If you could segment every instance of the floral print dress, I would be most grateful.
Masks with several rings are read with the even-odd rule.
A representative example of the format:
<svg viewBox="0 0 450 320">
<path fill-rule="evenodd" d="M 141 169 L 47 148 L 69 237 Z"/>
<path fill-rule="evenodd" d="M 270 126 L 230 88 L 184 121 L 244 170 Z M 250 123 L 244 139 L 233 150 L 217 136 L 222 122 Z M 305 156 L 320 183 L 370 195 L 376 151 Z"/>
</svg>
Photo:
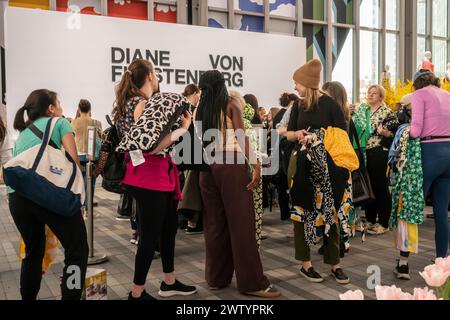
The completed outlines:
<svg viewBox="0 0 450 320">
<path fill-rule="evenodd" d="M 256 237 L 258 248 L 261 244 L 261 233 L 263 217 L 263 204 L 262 191 L 263 187 L 261 178 L 257 188 L 253 192 L 254 205 L 255 209 L 256 231 Z M 244 111 L 244 127 L 246 131 L 246 134 L 249 138 L 250 143 L 255 151 L 258 159 L 261 160 L 261 156 L 259 148 L 258 139 L 256 133 L 253 129 L 251 121 L 256 113 L 253 108 L 250 104 L 246 104 Z M 254 167 L 250 166 L 250 175 L 252 176 Z"/>
</svg>

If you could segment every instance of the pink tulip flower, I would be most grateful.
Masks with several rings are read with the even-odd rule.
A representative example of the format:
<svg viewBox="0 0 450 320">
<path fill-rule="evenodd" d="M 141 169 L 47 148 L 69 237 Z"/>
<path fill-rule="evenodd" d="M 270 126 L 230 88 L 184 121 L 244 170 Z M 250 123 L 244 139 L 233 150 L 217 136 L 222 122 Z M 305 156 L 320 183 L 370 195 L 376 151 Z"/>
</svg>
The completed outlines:
<svg viewBox="0 0 450 320">
<path fill-rule="evenodd" d="M 437 298 L 433 291 L 426 287 L 427 288 L 422 289 L 420 288 L 416 288 L 414 289 L 414 293 L 413 300 L 437 300 Z"/>
<path fill-rule="evenodd" d="M 436 265 L 432 265 L 425 267 L 424 271 L 419 273 L 424 279 L 429 286 L 437 288 L 442 286 L 447 282 L 448 278 L 450 275 L 450 271 L 445 271 Z"/>
<path fill-rule="evenodd" d="M 361 290 L 356 290 L 354 291 L 350 290 L 342 294 L 339 295 L 340 300 L 364 300 L 364 295 Z"/>
<path fill-rule="evenodd" d="M 450 272 L 450 256 L 446 258 L 437 258 L 435 261 L 435 265 L 437 266 L 445 272 Z"/>
<path fill-rule="evenodd" d="M 392 286 L 376 286 L 375 290 L 376 294 L 377 300 L 412 300 L 413 296 L 412 295 L 408 293 L 404 293 L 400 288 L 398 288 L 394 285 Z"/>
</svg>

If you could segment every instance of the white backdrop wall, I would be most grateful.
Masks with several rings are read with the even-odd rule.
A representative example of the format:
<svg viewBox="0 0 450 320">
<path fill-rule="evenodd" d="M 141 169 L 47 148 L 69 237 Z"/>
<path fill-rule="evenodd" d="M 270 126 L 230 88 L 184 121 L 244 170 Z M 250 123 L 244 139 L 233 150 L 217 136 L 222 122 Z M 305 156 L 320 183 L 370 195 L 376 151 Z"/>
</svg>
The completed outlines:
<svg viewBox="0 0 450 320">
<path fill-rule="evenodd" d="M 58 92 L 62 102 L 65 116 L 74 117 L 79 99 L 84 98 L 91 100 L 93 108 L 93 117 L 104 122 L 104 116 L 111 112 L 114 99 L 114 86 L 123 73 L 125 68 L 134 57 L 151 59 L 161 72 L 161 91 L 182 92 L 186 84 L 197 80 L 202 71 L 217 69 L 223 72 L 228 81 L 229 87 L 243 93 L 254 93 L 263 107 L 278 106 L 278 98 L 282 92 L 292 92 L 294 87 L 292 77 L 294 70 L 306 61 L 306 42 L 304 38 L 247 32 L 174 24 L 143 21 L 17 8 L 8 7 L 6 11 L 5 32 L 7 84 L 7 115 L 10 127 L 15 113 L 24 103 L 28 94 L 35 89 L 46 88 Z"/>
</svg>

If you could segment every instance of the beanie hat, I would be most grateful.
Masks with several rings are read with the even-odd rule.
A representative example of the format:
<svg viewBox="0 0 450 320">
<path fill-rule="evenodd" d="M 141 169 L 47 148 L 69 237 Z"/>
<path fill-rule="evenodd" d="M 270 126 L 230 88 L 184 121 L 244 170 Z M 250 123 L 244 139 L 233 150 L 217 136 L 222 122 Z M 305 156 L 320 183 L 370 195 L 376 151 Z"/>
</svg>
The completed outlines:
<svg viewBox="0 0 450 320">
<path fill-rule="evenodd" d="M 315 89 L 319 89 L 322 69 L 322 64 L 318 59 L 314 59 L 309 61 L 309 62 L 302 66 L 295 72 L 293 76 L 293 80 L 307 88 Z"/>
</svg>

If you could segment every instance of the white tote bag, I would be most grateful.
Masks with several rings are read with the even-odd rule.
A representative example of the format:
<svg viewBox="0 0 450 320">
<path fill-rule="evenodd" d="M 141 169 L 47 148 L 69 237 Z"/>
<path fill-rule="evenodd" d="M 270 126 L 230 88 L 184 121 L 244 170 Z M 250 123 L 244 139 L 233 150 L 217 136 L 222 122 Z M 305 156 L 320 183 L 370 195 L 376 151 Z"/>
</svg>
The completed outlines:
<svg viewBox="0 0 450 320">
<path fill-rule="evenodd" d="M 84 203 L 85 199 L 85 191 L 83 174 L 75 162 L 67 152 L 62 149 L 57 149 L 51 146 L 50 139 L 55 126 L 59 118 L 51 118 L 48 122 L 41 143 L 25 151 L 12 159 L 5 164 L 3 170 L 5 183 L 21 195 L 52 212 L 66 216 L 70 216 L 80 211 L 81 207 Z"/>
</svg>

